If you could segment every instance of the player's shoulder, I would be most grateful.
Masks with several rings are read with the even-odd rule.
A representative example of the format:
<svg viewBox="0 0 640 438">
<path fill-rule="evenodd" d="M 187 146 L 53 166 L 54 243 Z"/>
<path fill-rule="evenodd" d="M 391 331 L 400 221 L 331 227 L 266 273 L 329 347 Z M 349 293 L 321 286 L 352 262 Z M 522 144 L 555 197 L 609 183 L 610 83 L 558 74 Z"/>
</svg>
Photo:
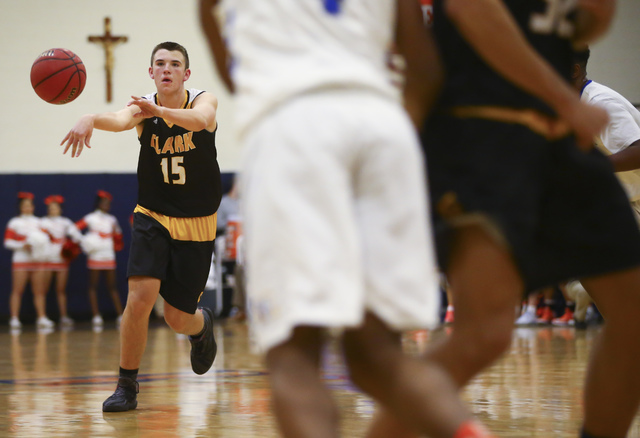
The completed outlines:
<svg viewBox="0 0 640 438">
<path fill-rule="evenodd" d="M 597 99 L 618 98 L 622 96 L 614 90 L 600 83 L 591 80 L 588 84 L 584 87 L 583 94 L 587 94 L 590 99 Z"/>
<path fill-rule="evenodd" d="M 588 103 L 603 106 L 621 106 L 626 107 L 631 105 L 629 101 L 626 98 L 616 91 L 602 84 L 592 81 L 583 89 L 583 95 Z"/>
<path fill-rule="evenodd" d="M 193 88 L 187 90 L 188 92 L 189 104 L 193 104 L 197 99 L 200 101 L 205 100 L 210 102 L 215 105 L 217 105 L 217 100 L 216 96 L 212 93 L 207 91 Z"/>
<path fill-rule="evenodd" d="M 151 93 L 141 96 L 142 99 L 148 100 L 154 102 L 156 102 L 156 98 L 157 92 L 153 92 L 155 93 Z"/>
</svg>

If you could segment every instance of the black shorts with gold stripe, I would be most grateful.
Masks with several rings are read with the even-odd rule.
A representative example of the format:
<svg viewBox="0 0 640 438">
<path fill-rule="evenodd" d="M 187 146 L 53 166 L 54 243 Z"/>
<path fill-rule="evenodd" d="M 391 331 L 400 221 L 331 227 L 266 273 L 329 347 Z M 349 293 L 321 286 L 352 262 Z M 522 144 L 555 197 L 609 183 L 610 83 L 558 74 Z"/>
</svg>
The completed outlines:
<svg viewBox="0 0 640 438">
<path fill-rule="evenodd" d="M 216 228 L 216 215 L 193 218 L 176 218 L 162 215 L 137 205 L 134 211 L 131 248 L 127 276 L 146 276 L 161 279 L 160 295 L 172 306 L 187 313 L 195 313 L 201 295 L 204 289 L 211 265 Z"/>
<path fill-rule="evenodd" d="M 534 290 L 569 279 L 598 275 L 640 265 L 640 233 L 625 193 L 615 176 L 609 160 L 595 148 L 588 152 L 579 151 L 566 127 L 549 117 L 534 111 L 489 107 L 465 107 L 434 115 L 427 123 L 421 134 L 427 164 L 438 259 L 445 271 L 450 257 L 451 239 L 456 227 L 478 224 L 510 251 L 529 291 Z"/>
</svg>

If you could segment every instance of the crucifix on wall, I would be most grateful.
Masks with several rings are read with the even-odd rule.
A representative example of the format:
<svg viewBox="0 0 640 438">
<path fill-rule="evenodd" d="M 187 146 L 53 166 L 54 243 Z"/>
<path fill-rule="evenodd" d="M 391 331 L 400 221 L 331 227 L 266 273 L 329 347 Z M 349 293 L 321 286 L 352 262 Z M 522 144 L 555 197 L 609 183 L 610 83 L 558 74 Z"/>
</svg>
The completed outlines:
<svg viewBox="0 0 640 438">
<path fill-rule="evenodd" d="M 88 39 L 89 42 L 101 44 L 105 51 L 105 62 L 106 84 L 106 99 L 109 104 L 112 100 L 112 73 L 114 65 L 114 61 L 113 50 L 116 45 L 127 42 L 128 38 L 127 36 L 116 36 L 111 34 L 111 21 L 109 17 L 104 17 L 104 34 L 96 36 L 89 36 Z"/>
</svg>

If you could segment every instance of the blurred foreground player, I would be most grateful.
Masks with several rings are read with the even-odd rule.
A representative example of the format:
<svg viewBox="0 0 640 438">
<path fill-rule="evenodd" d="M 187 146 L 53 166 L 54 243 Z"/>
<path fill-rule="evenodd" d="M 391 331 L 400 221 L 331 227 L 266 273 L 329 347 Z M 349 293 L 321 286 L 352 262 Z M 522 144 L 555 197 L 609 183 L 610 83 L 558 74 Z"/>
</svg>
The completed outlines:
<svg viewBox="0 0 640 438">
<path fill-rule="evenodd" d="M 135 127 L 141 144 L 138 166 L 138 204 L 134 211 L 131 249 L 128 269 L 129 293 L 121 325 L 121 344 L 120 375 L 116 392 L 103 403 L 103 412 L 136 409 L 137 377 L 138 369 L 146 344 L 149 316 L 159 293 L 164 299 L 164 318 L 175 332 L 190 335 L 192 370 L 199 375 L 207 372 L 213 363 L 217 348 L 213 333 L 213 313 L 205 307 L 198 311 L 197 305 L 207 279 L 212 257 L 216 227 L 216 213 L 221 197 L 221 183 L 215 143 L 217 100 L 211 93 L 194 89 L 185 89 L 184 82 L 190 78 L 189 59 L 186 49 L 177 43 L 166 42 L 158 45 L 152 50 L 149 74 L 155 83 L 158 92 L 142 97 L 134 97 L 127 107 L 115 113 L 89 114 L 82 117 L 64 139 L 65 152 L 71 147 L 73 156 L 78 156 L 89 141 L 94 128 L 110 131 L 124 131 Z"/>
<path fill-rule="evenodd" d="M 592 148 L 592 139 L 607 123 L 606 111 L 581 103 L 570 82 L 575 44 L 583 44 L 601 35 L 608 28 L 615 4 L 610 0 L 589 0 L 573 2 L 540 2 L 512 0 L 441 0 L 434 3 L 434 32 L 445 62 L 446 83 L 438 105 L 421 136 L 426 150 L 438 240 L 440 262 L 446 270 L 455 295 L 456 319 L 453 334 L 427 353 L 427 359 L 440 363 L 460 387 L 499 357 L 510 345 L 513 327 L 513 310 L 526 290 L 530 291 L 574 277 L 582 278 L 605 317 L 606 323 L 591 358 L 585 388 L 585 413 L 583 437 L 624 437 L 636 413 L 640 396 L 640 348 L 640 320 L 635 316 L 640 305 L 640 235 L 625 196 L 606 157 Z M 399 437 L 398 426 L 388 418 L 375 427 L 370 436 L 391 436 L 384 429 L 388 426 Z"/>
<path fill-rule="evenodd" d="M 435 50 L 422 23 L 419 5 L 413 0 L 274 0 L 266 2 L 224 1 L 232 64 L 229 59 L 211 10 L 216 0 L 201 0 L 201 20 L 222 77 L 229 86 L 236 89 L 237 122 L 247 155 L 242 172 L 242 201 L 247 261 L 248 296 L 252 330 L 257 346 L 266 353 L 275 412 L 282 434 L 287 437 L 336 437 L 339 433 L 339 412 L 321 378 L 321 355 L 327 328 L 342 329 L 341 341 L 352 380 L 418 431 L 431 437 L 487 436 L 472 419 L 459 398 L 454 383 L 436 364 L 403 355 L 399 332 L 436 323 L 438 307 L 437 273 L 431 253 L 422 160 L 415 132 L 390 81 L 386 61 L 392 42 L 407 61 L 405 102 L 415 123 L 420 123 L 427 107 L 434 101 L 440 74 Z M 234 65 L 230 76 L 227 66 Z"/>
</svg>

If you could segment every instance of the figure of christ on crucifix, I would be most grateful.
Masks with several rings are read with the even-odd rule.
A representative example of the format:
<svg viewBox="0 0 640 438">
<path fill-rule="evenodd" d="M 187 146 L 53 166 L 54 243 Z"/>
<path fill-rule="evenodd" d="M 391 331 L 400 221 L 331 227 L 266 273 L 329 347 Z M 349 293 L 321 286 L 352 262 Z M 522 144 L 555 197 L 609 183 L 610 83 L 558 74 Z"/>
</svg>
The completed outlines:
<svg viewBox="0 0 640 438">
<path fill-rule="evenodd" d="M 97 36 L 89 36 L 88 41 L 101 44 L 105 51 L 105 62 L 106 84 L 106 99 L 109 104 L 112 100 L 112 74 L 114 63 L 113 50 L 116 45 L 127 42 L 129 37 L 125 36 L 116 36 L 111 34 L 111 21 L 110 17 L 104 17 L 104 27 L 105 31 L 103 35 Z"/>
</svg>

